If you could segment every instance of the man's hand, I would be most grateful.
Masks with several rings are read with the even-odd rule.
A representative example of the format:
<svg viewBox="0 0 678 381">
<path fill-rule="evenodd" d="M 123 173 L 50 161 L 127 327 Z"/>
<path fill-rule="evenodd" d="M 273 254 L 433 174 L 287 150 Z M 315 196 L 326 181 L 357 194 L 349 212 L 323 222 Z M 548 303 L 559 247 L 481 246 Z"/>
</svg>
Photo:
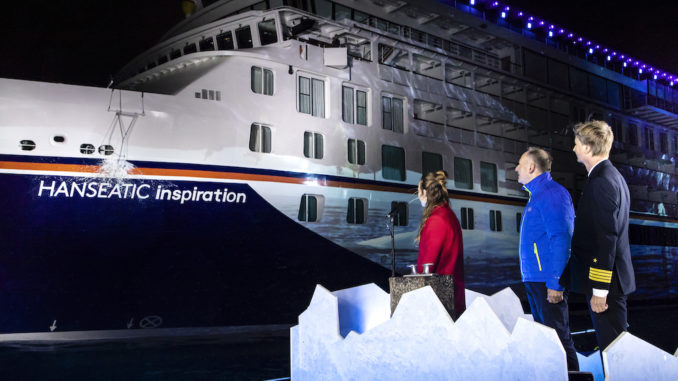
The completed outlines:
<svg viewBox="0 0 678 381">
<path fill-rule="evenodd" d="M 563 301 L 563 291 L 559 291 L 550 289 L 547 289 L 547 301 L 554 304 Z"/>
<path fill-rule="evenodd" d="M 608 307 L 606 303 L 606 296 L 604 297 L 600 297 L 593 295 L 591 298 L 590 302 L 592 311 L 596 312 L 597 313 L 602 313 L 606 311 Z"/>
</svg>

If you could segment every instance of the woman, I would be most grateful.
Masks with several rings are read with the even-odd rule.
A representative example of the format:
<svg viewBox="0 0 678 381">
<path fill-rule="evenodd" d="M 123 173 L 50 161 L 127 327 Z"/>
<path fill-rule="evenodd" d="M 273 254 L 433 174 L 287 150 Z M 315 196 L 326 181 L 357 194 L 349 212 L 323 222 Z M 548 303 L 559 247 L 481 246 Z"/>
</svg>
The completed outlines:
<svg viewBox="0 0 678 381">
<path fill-rule="evenodd" d="M 419 253 L 417 262 L 418 272 L 423 272 L 423 264 L 429 263 L 433 264 L 431 272 L 444 275 L 452 275 L 454 279 L 454 303 L 456 318 L 465 310 L 465 294 L 463 260 L 463 248 L 462 233 L 458 219 L 450 207 L 448 192 L 446 187 L 447 175 L 443 170 L 435 173 L 429 173 L 420 180 L 418 190 L 418 196 L 424 207 L 423 217 L 416 239 L 419 243 Z"/>
</svg>

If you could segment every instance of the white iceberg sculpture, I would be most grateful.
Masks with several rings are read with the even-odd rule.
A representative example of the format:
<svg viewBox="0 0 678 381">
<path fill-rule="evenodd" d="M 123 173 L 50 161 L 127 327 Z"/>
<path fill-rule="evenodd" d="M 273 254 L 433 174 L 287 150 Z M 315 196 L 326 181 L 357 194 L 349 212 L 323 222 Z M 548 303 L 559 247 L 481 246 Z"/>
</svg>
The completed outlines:
<svg viewBox="0 0 678 381">
<path fill-rule="evenodd" d="M 382 311 L 379 302 L 373 310 L 371 303 L 363 303 L 374 322 L 382 319 L 381 323 L 359 333 L 348 324 L 338 322 L 339 298 L 318 285 L 308 309 L 299 316 L 299 325 L 291 329 L 291 368 L 293 380 L 340 380 L 417 379 L 438 380 L 461 379 L 535 379 L 568 380 L 565 353 L 554 330 L 524 319 L 513 319 L 515 327 L 512 335 L 484 298 L 477 298 L 455 324 L 431 288 L 426 287 L 404 294 L 392 318 Z M 375 287 L 369 284 L 335 293 L 345 300 L 349 300 L 352 294 L 364 293 L 363 287 Z M 353 331 L 343 339 L 340 333 L 340 326 Z M 389 295 L 383 291 L 379 299 Z"/>
<path fill-rule="evenodd" d="M 627 332 L 622 332 L 603 352 L 603 361 L 608 381 L 640 380 L 647 379 L 672 381 L 678 379 L 678 358 L 658 348 Z"/>
</svg>

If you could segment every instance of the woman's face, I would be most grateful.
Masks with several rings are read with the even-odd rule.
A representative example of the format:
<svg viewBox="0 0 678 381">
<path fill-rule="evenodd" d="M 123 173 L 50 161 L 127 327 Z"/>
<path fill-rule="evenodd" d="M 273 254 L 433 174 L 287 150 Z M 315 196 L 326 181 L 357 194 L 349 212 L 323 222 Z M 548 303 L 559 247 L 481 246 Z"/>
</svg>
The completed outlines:
<svg viewBox="0 0 678 381">
<path fill-rule="evenodd" d="M 422 188 L 424 187 L 423 186 L 422 181 L 420 181 L 418 187 L 418 197 L 423 207 L 424 205 L 425 207 L 427 200 L 426 190 Z"/>
</svg>

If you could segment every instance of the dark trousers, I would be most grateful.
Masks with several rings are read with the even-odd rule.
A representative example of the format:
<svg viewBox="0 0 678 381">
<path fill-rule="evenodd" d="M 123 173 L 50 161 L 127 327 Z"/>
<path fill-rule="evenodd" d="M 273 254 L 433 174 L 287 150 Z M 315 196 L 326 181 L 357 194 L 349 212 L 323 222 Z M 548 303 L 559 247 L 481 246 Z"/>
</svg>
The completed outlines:
<svg viewBox="0 0 678 381">
<path fill-rule="evenodd" d="M 573 341 L 570 334 L 567 298 L 567 290 L 563 295 L 563 301 L 555 304 L 547 302 L 547 289 L 545 283 L 541 282 L 524 282 L 533 318 L 537 322 L 552 328 L 556 331 L 561 342 L 566 352 L 567 360 L 568 370 L 573 371 L 578 371 L 579 367 L 576 352 Z"/>
<path fill-rule="evenodd" d="M 601 354 L 603 350 L 623 332 L 627 330 L 628 326 L 627 319 L 627 307 L 625 295 L 612 295 L 608 294 L 606 301 L 608 309 L 601 313 L 596 313 L 591 310 L 590 301 L 592 295 L 587 295 L 587 303 L 595 331 L 598 344 Z"/>
</svg>

